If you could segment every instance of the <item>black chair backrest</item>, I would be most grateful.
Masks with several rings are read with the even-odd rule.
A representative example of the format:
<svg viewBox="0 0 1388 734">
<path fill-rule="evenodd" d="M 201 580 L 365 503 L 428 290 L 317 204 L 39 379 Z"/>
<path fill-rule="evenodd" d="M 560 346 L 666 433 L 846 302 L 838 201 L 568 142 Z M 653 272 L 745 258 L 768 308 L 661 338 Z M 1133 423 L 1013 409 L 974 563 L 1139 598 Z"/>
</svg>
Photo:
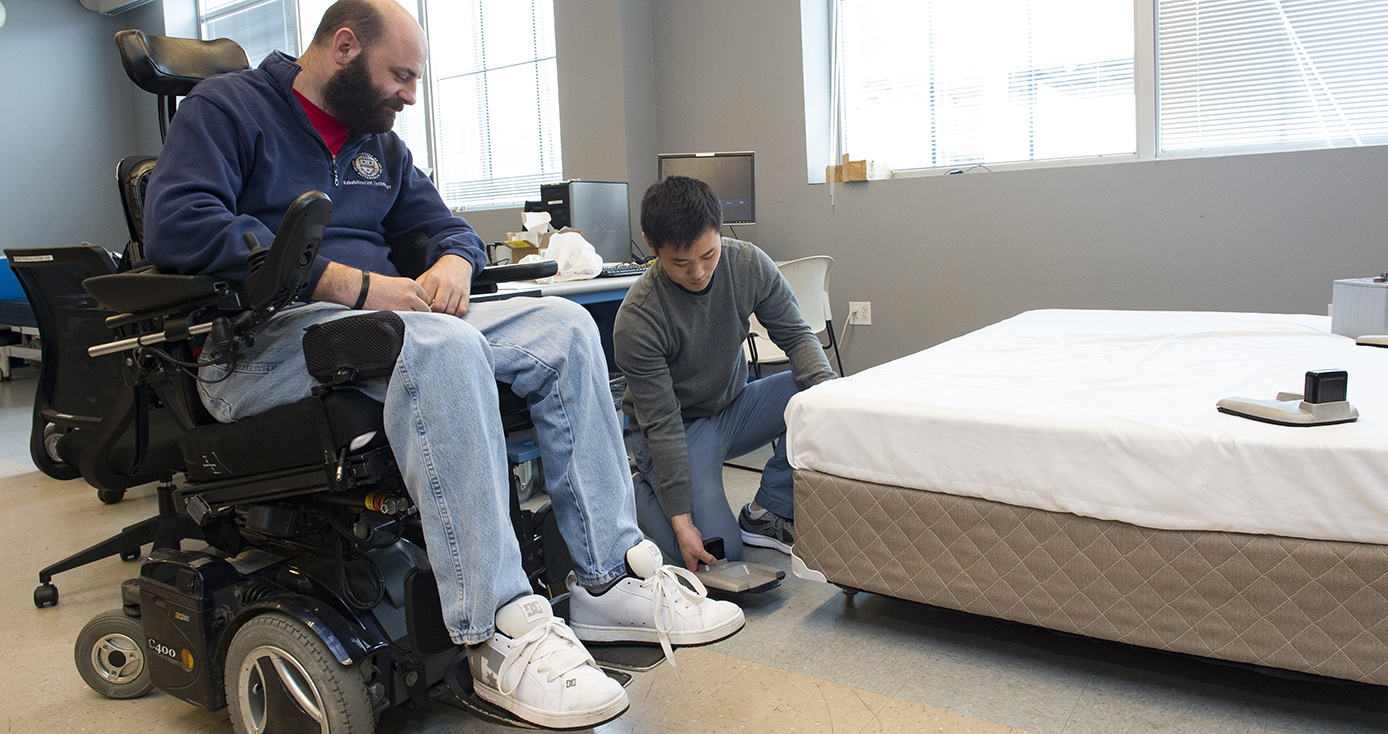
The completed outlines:
<svg viewBox="0 0 1388 734">
<path fill-rule="evenodd" d="M 117 32 L 115 39 L 126 73 L 139 87 L 158 96 L 160 116 L 161 139 L 176 110 L 175 98 L 187 95 L 198 82 L 216 74 L 250 68 L 244 49 L 229 39 L 201 40 L 149 35 L 134 29 Z"/>
<path fill-rule="evenodd" d="M 117 182 L 130 237 L 122 262 L 123 270 L 144 259 L 143 244 L 143 209 L 148 182 L 157 158 L 150 156 L 127 156 L 118 163 L 117 172 Z"/>
<path fill-rule="evenodd" d="M 103 322 L 113 314 L 82 288 L 82 281 L 89 277 L 116 272 L 116 264 L 109 252 L 97 246 L 84 245 L 76 247 L 9 249 L 5 252 L 31 304 L 40 334 L 42 357 L 36 402 L 49 422 L 71 427 L 94 426 L 100 422 L 121 383 L 122 356 L 118 354 L 92 359 L 86 354 L 87 347 L 112 341 L 112 333 Z"/>
</svg>

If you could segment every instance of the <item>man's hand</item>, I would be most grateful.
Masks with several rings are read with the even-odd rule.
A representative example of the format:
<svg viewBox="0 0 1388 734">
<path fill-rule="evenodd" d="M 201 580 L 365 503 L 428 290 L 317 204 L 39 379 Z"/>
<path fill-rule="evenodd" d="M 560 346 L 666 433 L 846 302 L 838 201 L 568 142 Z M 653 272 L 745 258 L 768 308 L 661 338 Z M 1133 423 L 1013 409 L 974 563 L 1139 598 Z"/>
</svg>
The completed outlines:
<svg viewBox="0 0 1388 734">
<path fill-rule="evenodd" d="M 457 255 L 446 254 L 416 280 L 425 295 L 424 301 L 429 304 L 433 311 L 461 317 L 465 315 L 468 309 L 473 268 L 467 260 Z"/>
<path fill-rule="evenodd" d="M 718 560 L 704 549 L 704 542 L 700 531 L 693 525 L 691 513 L 685 513 L 670 518 L 682 556 L 688 569 L 693 572 L 698 570 L 698 564 L 702 562 L 708 565 L 714 565 Z"/>
<path fill-rule="evenodd" d="M 386 276 L 373 273 L 370 277 L 369 291 L 363 309 L 375 311 L 413 311 L 426 312 L 430 310 L 424 289 L 416 282 L 407 278 Z"/>
<path fill-rule="evenodd" d="M 430 310 L 426 293 L 419 284 L 409 278 L 393 277 L 372 273 L 370 277 L 368 294 L 363 310 L 420 311 L 426 312 Z M 314 300 L 327 301 L 349 306 L 354 305 L 360 292 L 362 277 L 362 270 L 331 261 L 323 274 L 312 296 Z"/>
</svg>

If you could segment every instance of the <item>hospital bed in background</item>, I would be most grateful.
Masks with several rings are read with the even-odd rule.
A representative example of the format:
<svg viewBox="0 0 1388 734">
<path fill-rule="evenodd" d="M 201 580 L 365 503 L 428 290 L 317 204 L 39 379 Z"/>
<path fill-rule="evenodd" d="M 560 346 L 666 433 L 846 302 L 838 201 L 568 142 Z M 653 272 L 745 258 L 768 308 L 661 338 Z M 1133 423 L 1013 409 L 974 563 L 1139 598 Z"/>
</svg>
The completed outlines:
<svg viewBox="0 0 1388 734">
<path fill-rule="evenodd" d="M 812 389 L 794 398 L 787 410 L 789 459 L 795 468 L 796 527 L 793 568 L 801 576 L 942 607 L 1147 647 L 1388 685 L 1388 392 L 1388 350 L 1357 347 L 1350 338 L 1332 335 L 1328 317 L 1263 314 L 1054 310 L 1028 312 L 921 352 Z M 1350 401 L 1361 411 L 1358 422 L 1308 428 L 1271 425 L 1220 413 L 1215 402 L 1230 396 L 1265 398 L 1299 389 L 1307 370 L 1347 369 Z"/>
</svg>

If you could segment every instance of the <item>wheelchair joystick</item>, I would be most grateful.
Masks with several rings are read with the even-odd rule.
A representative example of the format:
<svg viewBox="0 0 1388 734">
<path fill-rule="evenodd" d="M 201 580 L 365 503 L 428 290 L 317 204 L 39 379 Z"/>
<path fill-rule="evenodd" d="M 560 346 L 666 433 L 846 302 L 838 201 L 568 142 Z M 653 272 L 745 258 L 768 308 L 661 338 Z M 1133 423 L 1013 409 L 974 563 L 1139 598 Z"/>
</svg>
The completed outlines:
<svg viewBox="0 0 1388 734">
<path fill-rule="evenodd" d="M 250 232 L 246 232 L 242 237 L 249 251 L 245 257 L 245 260 L 251 271 L 253 273 L 259 270 L 272 250 L 261 247 L 254 233 Z"/>
</svg>

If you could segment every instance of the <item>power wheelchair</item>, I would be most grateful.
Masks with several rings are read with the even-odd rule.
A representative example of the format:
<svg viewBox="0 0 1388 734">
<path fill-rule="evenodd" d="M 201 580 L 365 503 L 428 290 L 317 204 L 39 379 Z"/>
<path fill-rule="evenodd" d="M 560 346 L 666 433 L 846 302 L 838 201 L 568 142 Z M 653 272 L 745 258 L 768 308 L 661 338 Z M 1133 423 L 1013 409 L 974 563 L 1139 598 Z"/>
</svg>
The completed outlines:
<svg viewBox="0 0 1388 734">
<path fill-rule="evenodd" d="M 213 711 L 228 705 L 237 731 L 372 732 L 379 713 L 392 706 L 418 707 L 437 697 L 493 720 L 517 724 L 509 714 L 473 698 L 465 655 L 445 630 L 437 589 L 424 549 L 423 532 L 385 437 L 381 405 L 351 387 L 359 381 L 388 375 L 403 338 L 404 323 L 390 312 L 353 315 L 305 332 L 305 366 L 320 381 L 314 395 L 232 424 L 212 423 L 196 398 L 196 366 L 230 362 L 255 339 L 257 329 L 301 296 L 332 207 L 326 195 L 310 191 L 292 205 L 270 249 L 247 242 L 252 274 L 243 285 L 213 277 L 173 275 L 146 268 L 89 278 L 83 287 L 116 315 L 106 321 L 122 338 L 90 348 L 92 357 L 124 353 L 127 384 L 153 387 L 193 427 L 178 438 L 186 482 L 168 493 L 168 511 L 181 523 L 152 549 L 137 578 L 122 585 L 122 608 L 96 616 L 81 633 L 74 650 L 79 672 L 92 688 L 111 698 L 134 698 L 154 688 Z M 512 514 L 526 569 L 537 593 L 548 595 L 568 570 L 567 553 L 547 506 L 523 511 L 513 491 Z M 494 288 L 495 279 L 552 275 L 551 264 L 484 270 L 474 289 Z M 518 398 L 508 390 L 504 423 L 515 428 L 528 420 Z M 183 550 L 179 541 L 193 536 L 207 541 L 205 550 Z M 202 357 L 193 358 L 193 345 L 202 341 Z"/>
<path fill-rule="evenodd" d="M 159 515 L 41 571 L 36 606 L 58 603 L 51 575 L 113 554 L 130 561 L 153 544 L 137 578 L 121 584 L 122 607 L 96 616 L 80 633 L 73 652 L 79 673 L 94 690 L 110 698 L 137 698 L 154 688 L 212 711 L 229 706 L 236 731 L 371 734 L 382 711 L 394 706 L 416 708 L 438 699 L 500 723 L 526 725 L 473 695 L 465 653 L 447 634 L 420 523 L 384 435 L 382 405 L 352 388 L 357 382 L 387 375 L 400 348 L 404 323 L 388 312 L 355 315 L 309 330 L 304 337 L 305 366 L 320 382 L 312 396 L 232 424 L 219 424 L 203 409 L 196 386 L 199 366 L 233 362 L 269 319 L 301 298 L 332 207 L 327 195 L 308 191 L 289 208 L 269 249 L 248 237 L 246 259 L 253 273 L 243 284 L 209 276 L 168 275 L 140 262 L 142 187 L 155 160 L 132 157 L 117 170 L 132 239 L 119 270 L 108 257 L 81 286 L 101 308 L 112 340 L 86 350 L 92 360 L 119 360 L 120 383 L 109 387 L 101 418 L 42 432 L 48 445 L 35 447 L 56 473 L 81 474 L 111 501 L 135 484 L 159 480 Z M 228 41 L 202 42 L 123 31 L 116 37 L 127 72 L 140 87 L 159 95 L 161 132 L 178 96 L 212 73 L 245 67 L 244 54 Z M 548 505 L 522 510 L 513 478 L 511 513 L 525 569 L 536 592 L 554 598 L 572 564 Z M 496 293 L 496 282 L 554 275 L 551 263 L 485 269 L 474 281 L 473 294 Z M 499 383 L 503 428 L 509 433 L 529 426 L 524 401 Z M 27 255 L 36 267 L 24 277 L 33 302 L 44 270 L 73 274 L 73 266 L 35 250 Z M 403 275 L 422 273 L 423 241 L 394 243 L 392 259 Z M 35 420 L 61 420 L 62 411 L 36 408 Z M 85 294 L 67 299 L 93 312 Z M 123 443 L 122 460 L 110 461 Z"/>
</svg>

